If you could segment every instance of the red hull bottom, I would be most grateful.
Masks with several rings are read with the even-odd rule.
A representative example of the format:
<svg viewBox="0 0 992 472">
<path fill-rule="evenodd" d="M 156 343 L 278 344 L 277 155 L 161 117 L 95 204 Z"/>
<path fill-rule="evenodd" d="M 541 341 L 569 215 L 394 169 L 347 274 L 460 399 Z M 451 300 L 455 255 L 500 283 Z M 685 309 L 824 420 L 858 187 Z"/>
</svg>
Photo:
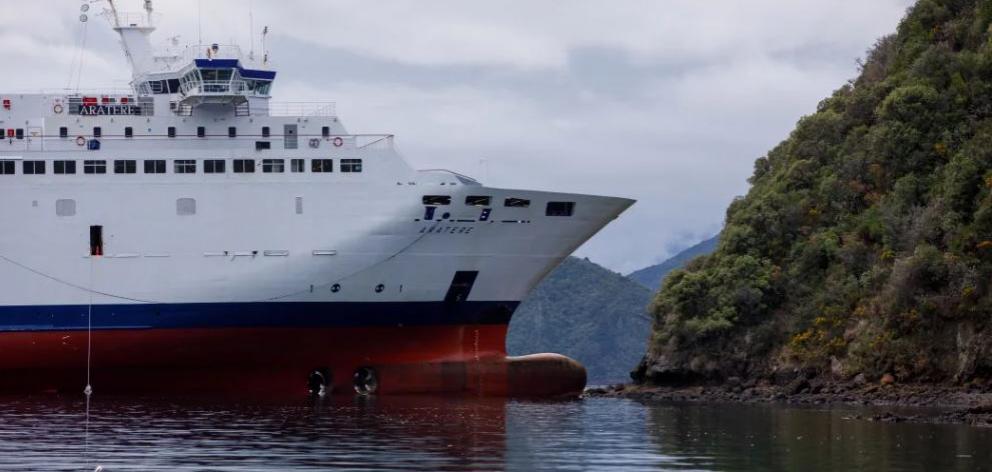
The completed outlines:
<svg viewBox="0 0 992 472">
<path fill-rule="evenodd" d="M 312 384 L 312 373 L 321 371 L 325 393 L 354 395 L 355 372 L 362 368 L 374 372 L 377 394 L 436 393 L 464 393 L 489 396 L 567 396 L 580 394 L 586 382 L 585 368 L 573 360 L 551 353 L 508 359 L 505 352 L 506 325 L 462 325 L 454 326 L 379 327 L 151 329 L 93 331 L 89 338 L 86 331 L 9 332 L 0 334 L 0 392 L 54 392 L 71 394 L 81 392 L 87 383 L 87 343 L 90 347 L 90 385 L 101 394 L 160 394 L 305 395 Z"/>
</svg>

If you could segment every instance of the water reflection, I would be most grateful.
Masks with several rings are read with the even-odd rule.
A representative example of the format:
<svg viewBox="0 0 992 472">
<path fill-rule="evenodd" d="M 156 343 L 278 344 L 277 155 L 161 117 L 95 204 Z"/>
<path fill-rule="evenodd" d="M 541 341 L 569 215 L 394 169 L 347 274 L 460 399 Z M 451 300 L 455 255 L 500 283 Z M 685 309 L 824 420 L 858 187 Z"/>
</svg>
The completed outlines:
<svg viewBox="0 0 992 472">
<path fill-rule="evenodd" d="M 650 408 L 648 434 L 653 437 L 659 454 L 681 457 L 696 467 L 713 470 L 743 471 L 748 470 L 885 470 L 892 471 L 931 470 L 952 471 L 988 470 L 992 465 L 992 453 L 988 447 L 992 440 L 992 431 L 960 425 L 898 424 L 877 423 L 850 419 L 853 414 L 867 411 L 848 408 L 789 408 L 771 405 L 718 405 L 706 406 L 667 405 Z"/>
<path fill-rule="evenodd" d="M 601 399 L 565 402 L 542 402 L 442 397 L 327 398 L 319 401 L 171 401 L 147 399 L 115 399 L 93 396 L 88 433 L 83 399 L 35 398 L 0 399 L 0 470 L 92 470 L 98 464 L 109 470 L 469 470 L 980 470 L 992 461 L 992 431 L 960 426 L 881 424 L 844 419 L 851 411 L 732 405 L 644 405 L 629 400 Z"/>
</svg>

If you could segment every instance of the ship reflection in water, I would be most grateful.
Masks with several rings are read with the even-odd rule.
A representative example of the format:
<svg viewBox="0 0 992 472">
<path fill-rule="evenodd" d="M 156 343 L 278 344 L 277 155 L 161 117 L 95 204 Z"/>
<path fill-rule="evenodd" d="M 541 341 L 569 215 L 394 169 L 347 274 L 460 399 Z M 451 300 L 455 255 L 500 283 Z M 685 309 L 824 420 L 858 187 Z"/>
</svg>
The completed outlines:
<svg viewBox="0 0 992 472">
<path fill-rule="evenodd" d="M 334 398 L 296 403 L 121 400 L 93 397 L 87 426 L 84 402 L 46 398 L 0 400 L 0 470 L 93 470 L 98 464 L 107 470 L 427 470 L 980 470 L 992 462 L 992 431 L 964 426 L 874 423 L 843 419 L 854 412 L 850 409 L 818 410 L 765 406 L 717 405 L 645 405 L 627 400 L 597 399 L 563 402 L 538 402 L 492 399 L 422 397 Z"/>
</svg>

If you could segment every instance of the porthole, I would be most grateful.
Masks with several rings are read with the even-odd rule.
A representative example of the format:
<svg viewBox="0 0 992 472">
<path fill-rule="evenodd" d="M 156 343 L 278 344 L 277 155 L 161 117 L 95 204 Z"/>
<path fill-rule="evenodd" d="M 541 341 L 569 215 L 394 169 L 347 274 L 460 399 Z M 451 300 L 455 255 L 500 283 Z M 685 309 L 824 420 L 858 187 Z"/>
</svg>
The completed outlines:
<svg viewBox="0 0 992 472">
<path fill-rule="evenodd" d="M 331 286 L 331 292 L 336 293 L 340 291 L 341 289 L 341 285 L 336 283 Z"/>
<path fill-rule="evenodd" d="M 449 219 L 451 215 L 447 212 L 442 215 L 442 219 Z"/>
<path fill-rule="evenodd" d="M 380 293 L 384 291 L 385 286 L 382 284 L 378 284 L 375 288 L 375 292 L 378 293 Z"/>
</svg>

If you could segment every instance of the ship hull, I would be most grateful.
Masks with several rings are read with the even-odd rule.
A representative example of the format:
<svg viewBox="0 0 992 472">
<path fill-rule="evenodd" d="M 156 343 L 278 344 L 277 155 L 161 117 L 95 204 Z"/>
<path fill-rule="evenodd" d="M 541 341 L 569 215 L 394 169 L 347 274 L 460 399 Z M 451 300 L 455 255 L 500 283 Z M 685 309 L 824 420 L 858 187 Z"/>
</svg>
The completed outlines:
<svg viewBox="0 0 992 472">
<path fill-rule="evenodd" d="M 32 393 L 79 393 L 88 383 L 97 391 L 112 394 L 174 394 L 301 395 L 315 389 L 313 374 L 317 371 L 325 394 L 355 394 L 355 373 L 363 368 L 375 372 L 375 394 L 436 393 L 460 393 L 482 395 L 575 395 L 585 386 L 585 372 L 578 364 L 560 356 L 507 358 L 504 346 L 508 320 L 516 304 L 508 302 L 469 302 L 460 304 L 429 303 L 417 304 L 226 304 L 190 306 L 137 305 L 4 308 L 5 330 L 0 336 L 0 391 Z"/>
</svg>

